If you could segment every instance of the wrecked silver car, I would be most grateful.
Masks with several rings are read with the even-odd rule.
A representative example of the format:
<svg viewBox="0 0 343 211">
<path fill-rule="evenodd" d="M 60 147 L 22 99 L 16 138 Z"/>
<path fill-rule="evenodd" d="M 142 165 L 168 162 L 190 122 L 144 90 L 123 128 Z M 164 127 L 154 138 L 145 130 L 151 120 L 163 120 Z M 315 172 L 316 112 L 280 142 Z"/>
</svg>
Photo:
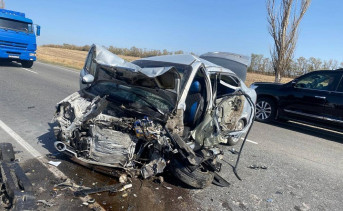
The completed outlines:
<svg viewBox="0 0 343 211">
<path fill-rule="evenodd" d="M 124 173 L 131 176 L 140 176 L 144 178 L 148 178 L 162 172 L 167 168 L 179 179 L 192 187 L 201 188 L 211 184 L 216 174 L 221 168 L 220 159 L 223 153 L 222 147 L 236 144 L 249 129 L 253 121 L 255 109 L 256 94 L 254 90 L 248 88 L 232 71 L 191 55 L 178 55 L 160 56 L 141 59 L 130 63 L 113 54 L 104 48 L 97 45 L 93 45 L 88 55 L 85 66 L 80 75 L 80 85 L 82 89 L 58 103 L 54 119 L 57 123 L 54 132 L 57 140 L 54 144 L 57 150 L 70 156 L 74 161 L 86 166 L 109 174 L 118 176 Z"/>
</svg>

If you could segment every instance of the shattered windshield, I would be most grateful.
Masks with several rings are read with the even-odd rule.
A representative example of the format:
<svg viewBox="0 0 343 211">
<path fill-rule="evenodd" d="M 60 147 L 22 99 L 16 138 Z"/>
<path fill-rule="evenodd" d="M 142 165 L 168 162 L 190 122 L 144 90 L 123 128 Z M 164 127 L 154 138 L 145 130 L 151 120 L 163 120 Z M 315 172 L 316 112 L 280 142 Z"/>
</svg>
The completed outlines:
<svg viewBox="0 0 343 211">
<path fill-rule="evenodd" d="M 29 33 L 33 32 L 32 26 L 33 25 L 28 23 L 12 20 L 1 18 L 0 19 L 0 28 L 10 29 L 13 30 L 27 32 Z"/>
<path fill-rule="evenodd" d="M 172 103 L 161 97 L 153 93 L 140 88 L 131 87 L 117 84 L 113 82 L 109 81 L 101 81 L 88 88 L 87 92 L 88 91 L 95 95 L 103 96 L 108 95 L 109 100 L 121 103 L 129 104 L 136 108 L 145 107 L 153 108 L 164 113 L 170 112 L 174 107 Z"/>
<path fill-rule="evenodd" d="M 192 70 L 192 67 L 189 65 L 178 64 L 174 63 L 164 62 L 153 61 L 145 60 L 138 60 L 131 62 L 141 67 L 142 68 L 162 67 L 171 67 L 171 66 L 175 68 L 179 74 L 181 78 L 180 85 L 181 90 L 183 90 L 189 76 Z"/>
</svg>

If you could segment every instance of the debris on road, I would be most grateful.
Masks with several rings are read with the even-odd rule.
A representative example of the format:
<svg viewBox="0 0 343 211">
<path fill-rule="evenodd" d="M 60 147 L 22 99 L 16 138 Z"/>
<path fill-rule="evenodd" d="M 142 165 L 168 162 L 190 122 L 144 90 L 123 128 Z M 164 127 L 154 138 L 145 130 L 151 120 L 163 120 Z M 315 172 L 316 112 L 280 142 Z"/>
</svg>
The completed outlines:
<svg viewBox="0 0 343 211">
<path fill-rule="evenodd" d="M 302 203 L 302 205 L 300 206 L 295 206 L 294 209 L 298 211 L 306 211 L 310 210 L 310 206 L 306 205 L 308 204 Z"/>
<path fill-rule="evenodd" d="M 40 203 L 46 206 L 50 207 L 54 206 L 54 204 L 49 202 L 45 200 L 37 200 L 37 203 Z"/>
<path fill-rule="evenodd" d="M 94 198 L 90 198 L 87 202 L 87 203 L 91 204 L 95 203 L 95 199 Z"/>
<path fill-rule="evenodd" d="M 268 169 L 268 167 L 263 165 L 252 165 L 247 168 L 249 168 L 257 170 L 260 169 L 264 169 L 264 170 Z"/>
<path fill-rule="evenodd" d="M 172 190 L 172 188 L 167 186 L 163 186 L 167 189 L 170 190 Z"/>
<path fill-rule="evenodd" d="M 48 162 L 51 166 L 52 165 L 56 167 L 58 167 L 61 163 L 61 161 L 50 161 Z"/>
<path fill-rule="evenodd" d="M 118 183 L 120 184 L 118 184 L 107 186 L 95 188 L 88 188 L 79 190 L 74 192 L 74 195 L 77 197 L 84 197 L 90 194 L 105 192 L 107 192 L 107 191 L 111 193 L 119 192 L 123 191 L 132 187 L 132 184 L 129 184 L 125 185 Z"/>
<path fill-rule="evenodd" d="M 65 187 L 75 187 L 75 184 L 74 183 L 69 180 L 71 179 L 67 179 L 67 180 L 61 183 L 54 185 L 54 187 L 62 187 L 60 186 Z"/>
<path fill-rule="evenodd" d="M 12 144 L 8 143 L 0 143 L 0 191 L 0 196 L 2 203 L 0 203 L 0 211 L 3 207 L 4 209 L 19 210 L 36 210 L 36 200 L 34 195 L 33 186 L 29 179 L 25 174 L 23 170 L 17 162 L 15 162 L 15 157 Z"/>
<path fill-rule="evenodd" d="M 118 192 L 126 190 L 132 188 L 132 184 L 125 184 L 127 185 L 123 185 L 125 186 L 118 191 Z"/>
<path fill-rule="evenodd" d="M 239 152 L 233 148 L 229 149 L 229 151 L 233 154 L 238 154 Z"/>
<path fill-rule="evenodd" d="M 126 174 L 122 174 L 119 178 L 119 182 L 122 183 L 126 183 L 128 179 L 127 175 Z"/>
<path fill-rule="evenodd" d="M 270 199 L 265 200 L 270 203 L 271 202 L 273 202 L 273 199 L 270 198 Z"/>
</svg>

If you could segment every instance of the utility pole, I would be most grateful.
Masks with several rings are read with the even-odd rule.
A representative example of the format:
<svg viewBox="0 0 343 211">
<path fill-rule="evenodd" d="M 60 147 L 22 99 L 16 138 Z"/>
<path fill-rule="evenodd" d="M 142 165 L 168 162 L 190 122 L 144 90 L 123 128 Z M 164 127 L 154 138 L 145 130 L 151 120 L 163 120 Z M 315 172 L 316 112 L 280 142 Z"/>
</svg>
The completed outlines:
<svg viewBox="0 0 343 211">
<path fill-rule="evenodd" d="M 3 9 L 5 8 L 5 4 L 4 0 L 0 0 L 0 8 Z"/>
</svg>

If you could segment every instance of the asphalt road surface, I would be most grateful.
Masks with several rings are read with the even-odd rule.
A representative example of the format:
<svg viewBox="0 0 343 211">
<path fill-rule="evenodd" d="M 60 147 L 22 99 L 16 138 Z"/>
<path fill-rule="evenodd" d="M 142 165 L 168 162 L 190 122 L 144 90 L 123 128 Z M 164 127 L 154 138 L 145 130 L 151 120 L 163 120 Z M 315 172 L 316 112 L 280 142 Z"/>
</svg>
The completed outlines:
<svg viewBox="0 0 343 211">
<path fill-rule="evenodd" d="M 342 210 L 343 204 L 343 134 L 293 122 L 281 122 L 270 124 L 264 124 L 255 122 L 242 155 L 238 171 L 241 181 L 236 178 L 232 171 L 232 166 L 238 155 L 229 152 L 230 147 L 225 147 L 225 153 L 221 175 L 231 183 L 231 187 L 223 188 L 212 185 L 208 188 L 201 190 L 188 189 L 167 174 L 166 181 L 162 185 L 151 181 L 133 181 L 134 186 L 133 191 L 125 195 L 119 194 L 115 195 L 101 194 L 94 196 L 98 203 L 107 210 L 161 210 L 165 209 L 196 210 Z M 65 189 L 57 189 L 53 186 L 63 180 L 59 176 L 59 172 L 70 178 L 77 184 L 91 186 L 114 184 L 115 180 L 75 164 L 57 153 L 53 146 L 54 138 L 51 129 L 51 122 L 55 109 L 55 105 L 61 100 L 79 89 L 78 82 L 79 76 L 77 71 L 62 67 L 36 62 L 31 69 L 22 68 L 18 63 L 0 64 L 0 142 L 9 142 L 14 145 L 17 158 L 26 173 L 35 185 L 37 199 L 44 199 L 54 204 L 49 210 L 69 210 L 80 209 L 89 210 L 88 206 L 82 205 L 82 201 Z M 47 169 L 48 165 L 43 165 L 47 160 L 63 161 L 56 171 Z M 47 205 L 40 204 L 38 208 L 45 210 Z M 268 168 L 248 168 L 253 165 L 258 167 L 263 166 Z M 238 150 L 239 146 L 233 147 Z"/>
</svg>

